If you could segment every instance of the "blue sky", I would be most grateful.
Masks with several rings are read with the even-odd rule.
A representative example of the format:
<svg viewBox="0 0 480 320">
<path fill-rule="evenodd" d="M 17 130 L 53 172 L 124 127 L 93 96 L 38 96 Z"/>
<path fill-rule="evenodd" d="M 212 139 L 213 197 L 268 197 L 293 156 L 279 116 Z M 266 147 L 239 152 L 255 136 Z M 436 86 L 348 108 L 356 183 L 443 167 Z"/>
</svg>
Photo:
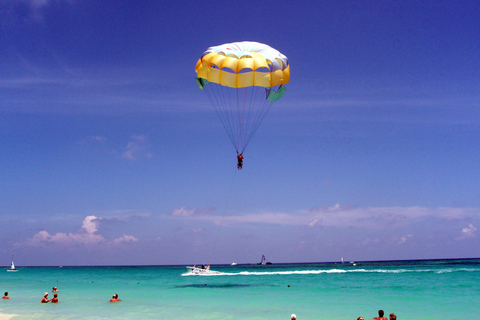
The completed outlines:
<svg viewBox="0 0 480 320">
<path fill-rule="evenodd" d="M 200 2 L 43 0 L 1 0 L 0 13 L 0 265 L 8 265 L 12 253 L 18 265 L 78 265 L 240 263 L 257 263 L 263 253 L 272 262 L 364 260 L 479 257 L 480 199 L 480 37 L 480 6 L 477 1 L 300 1 L 293 5 L 291 1 Z M 243 171 L 236 170 L 236 153 L 204 92 L 196 86 L 194 67 L 201 54 L 210 46 L 243 40 L 263 42 L 287 55 L 292 71 L 285 96 L 275 103 L 246 150 Z"/>
</svg>

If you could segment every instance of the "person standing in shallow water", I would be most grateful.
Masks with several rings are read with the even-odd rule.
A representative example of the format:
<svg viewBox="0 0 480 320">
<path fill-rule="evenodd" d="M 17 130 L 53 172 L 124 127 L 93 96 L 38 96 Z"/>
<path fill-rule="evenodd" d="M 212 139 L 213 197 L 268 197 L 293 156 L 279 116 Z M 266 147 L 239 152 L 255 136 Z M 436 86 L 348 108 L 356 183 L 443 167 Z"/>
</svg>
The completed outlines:
<svg viewBox="0 0 480 320">
<path fill-rule="evenodd" d="M 376 320 L 389 320 L 385 317 L 384 316 L 384 312 L 383 310 L 379 310 L 378 313 L 379 316 L 374 318 Z"/>
<path fill-rule="evenodd" d="M 396 315 L 393 313 L 392 312 L 389 316 L 390 320 L 396 320 Z"/>
<path fill-rule="evenodd" d="M 58 303 L 58 295 L 56 294 L 53 295 L 55 296 L 51 299 L 51 303 Z"/>
<path fill-rule="evenodd" d="M 122 301 L 118 298 L 118 294 L 115 294 L 111 297 L 113 298 L 109 301 L 111 302 L 115 302 Z"/>
<path fill-rule="evenodd" d="M 5 292 L 3 298 L 4 299 L 10 299 L 10 297 L 8 297 L 8 292 Z"/>
<path fill-rule="evenodd" d="M 51 301 L 48 299 L 48 293 L 46 292 L 45 291 L 44 296 L 41 301 L 41 303 L 47 303 Z"/>
</svg>

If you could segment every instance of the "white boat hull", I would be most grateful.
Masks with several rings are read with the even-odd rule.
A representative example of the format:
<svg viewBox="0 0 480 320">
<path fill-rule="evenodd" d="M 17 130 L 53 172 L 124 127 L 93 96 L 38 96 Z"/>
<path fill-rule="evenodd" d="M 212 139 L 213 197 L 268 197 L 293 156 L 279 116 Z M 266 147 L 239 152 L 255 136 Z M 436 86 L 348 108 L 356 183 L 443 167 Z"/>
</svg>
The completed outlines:
<svg viewBox="0 0 480 320">
<path fill-rule="evenodd" d="M 191 273 L 197 275 L 211 275 L 220 274 L 220 272 L 211 270 L 209 266 L 205 268 L 201 268 L 197 267 L 193 266 L 195 267 L 186 267 L 190 274 Z"/>
</svg>

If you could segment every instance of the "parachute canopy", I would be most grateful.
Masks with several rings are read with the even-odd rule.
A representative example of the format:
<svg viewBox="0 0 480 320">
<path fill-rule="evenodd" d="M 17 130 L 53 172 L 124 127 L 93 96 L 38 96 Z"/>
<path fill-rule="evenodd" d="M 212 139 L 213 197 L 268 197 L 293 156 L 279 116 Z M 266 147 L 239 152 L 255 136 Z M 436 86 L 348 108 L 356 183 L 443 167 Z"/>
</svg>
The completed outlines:
<svg viewBox="0 0 480 320">
<path fill-rule="evenodd" d="M 267 87 L 272 87 L 288 83 L 290 78 L 290 70 L 287 57 L 269 46 L 261 43 L 244 41 L 215 46 L 208 48 L 198 61 L 196 67 L 197 77 L 202 79 L 229 87 L 238 88 L 253 86 Z"/>
<path fill-rule="evenodd" d="M 225 44 L 208 48 L 202 55 L 196 65 L 197 81 L 200 88 L 205 90 L 232 142 L 238 154 L 242 153 L 268 111 L 272 102 L 276 101 L 282 97 L 286 90 L 283 85 L 290 81 L 290 69 L 287 57 L 271 47 L 257 42 L 244 41 Z"/>
</svg>

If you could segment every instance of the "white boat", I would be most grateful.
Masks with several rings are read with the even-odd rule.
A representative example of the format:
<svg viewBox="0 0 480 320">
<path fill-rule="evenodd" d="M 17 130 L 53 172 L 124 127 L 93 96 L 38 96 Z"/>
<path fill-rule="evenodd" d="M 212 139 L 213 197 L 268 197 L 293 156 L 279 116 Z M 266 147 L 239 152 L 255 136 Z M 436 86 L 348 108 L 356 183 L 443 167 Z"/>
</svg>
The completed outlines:
<svg viewBox="0 0 480 320">
<path fill-rule="evenodd" d="M 198 267 L 196 265 L 192 267 L 188 266 L 186 267 L 190 274 L 191 273 L 197 275 L 211 275 L 220 274 L 220 272 L 216 271 L 210 270 L 210 265 L 206 266 Z"/>
<path fill-rule="evenodd" d="M 18 271 L 15 267 L 13 260 L 13 256 L 12 254 L 12 259 L 10 269 L 7 270 L 7 272 L 16 272 Z"/>
<path fill-rule="evenodd" d="M 238 264 L 236 262 L 232 262 L 231 265 L 232 266 L 236 266 Z"/>
</svg>

